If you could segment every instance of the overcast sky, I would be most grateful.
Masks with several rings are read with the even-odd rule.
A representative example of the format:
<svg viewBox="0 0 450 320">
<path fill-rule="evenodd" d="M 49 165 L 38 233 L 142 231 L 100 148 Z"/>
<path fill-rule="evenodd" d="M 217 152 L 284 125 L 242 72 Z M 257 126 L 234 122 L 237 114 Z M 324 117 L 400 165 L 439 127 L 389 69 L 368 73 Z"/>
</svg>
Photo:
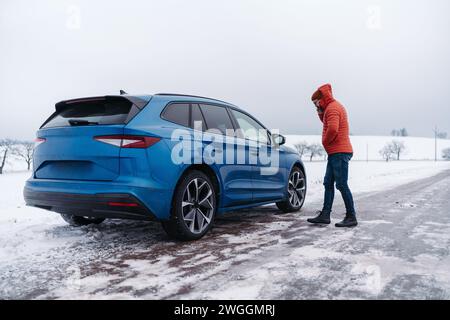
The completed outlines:
<svg viewBox="0 0 450 320">
<path fill-rule="evenodd" d="M 335 97 L 348 108 L 352 134 L 388 135 L 393 128 L 406 127 L 411 135 L 431 136 L 435 124 L 450 134 L 450 18 L 450 0 L 417 1 L 365 0 L 254 1 L 238 0 L 120 1 L 0 0 L 0 137 L 33 138 L 38 127 L 52 112 L 57 101 L 69 98 L 118 93 L 121 88 L 130 93 L 176 92 L 208 96 L 229 101 L 250 112 L 270 128 L 279 128 L 282 133 L 320 134 L 321 126 L 310 100 L 311 93 L 322 83 L 330 82 L 334 88 Z"/>
</svg>

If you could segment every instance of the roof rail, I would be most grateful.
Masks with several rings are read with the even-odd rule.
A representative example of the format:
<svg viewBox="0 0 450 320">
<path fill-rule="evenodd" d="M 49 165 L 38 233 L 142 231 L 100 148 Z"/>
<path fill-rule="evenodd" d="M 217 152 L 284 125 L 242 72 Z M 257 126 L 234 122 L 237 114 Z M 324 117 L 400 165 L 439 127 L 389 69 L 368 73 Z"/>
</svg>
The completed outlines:
<svg viewBox="0 0 450 320">
<path fill-rule="evenodd" d="M 167 93 L 158 93 L 154 95 L 167 96 L 173 96 L 188 97 L 199 98 L 212 100 L 224 103 L 230 105 L 234 106 L 234 105 L 228 102 L 221 100 L 207 97 L 194 95 L 185 94 Z"/>
</svg>

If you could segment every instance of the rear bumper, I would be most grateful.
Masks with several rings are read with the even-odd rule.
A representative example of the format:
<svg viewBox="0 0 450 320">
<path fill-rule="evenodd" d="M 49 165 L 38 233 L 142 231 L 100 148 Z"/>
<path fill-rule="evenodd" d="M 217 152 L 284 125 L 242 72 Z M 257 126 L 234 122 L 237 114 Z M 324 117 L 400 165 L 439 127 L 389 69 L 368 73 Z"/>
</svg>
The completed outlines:
<svg viewBox="0 0 450 320">
<path fill-rule="evenodd" d="M 24 191 L 24 198 L 27 205 L 36 207 L 60 213 L 64 213 L 83 216 L 87 216 L 107 218 L 131 219 L 142 220 L 156 220 L 155 216 L 141 201 L 131 194 L 121 193 L 78 194 L 61 192 L 46 192 L 33 190 L 25 186 Z"/>
<path fill-rule="evenodd" d="M 24 195 L 27 204 L 31 206 L 35 206 L 59 212 L 66 209 L 84 212 L 89 209 L 91 214 L 109 213 L 108 218 L 140 218 L 144 213 L 153 216 L 159 220 L 166 220 L 170 218 L 171 200 L 173 191 L 167 186 L 153 179 L 134 177 L 128 177 L 124 176 L 114 181 L 94 181 L 37 179 L 32 177 L 25 182 Z M 124 196 L 141 205 L 138 207 L 123 207 L 109 206 L 105 207 L 108 202 L 123 202 Z M 121 213 L 132 213 L 126 216 Z"/>
</svg>

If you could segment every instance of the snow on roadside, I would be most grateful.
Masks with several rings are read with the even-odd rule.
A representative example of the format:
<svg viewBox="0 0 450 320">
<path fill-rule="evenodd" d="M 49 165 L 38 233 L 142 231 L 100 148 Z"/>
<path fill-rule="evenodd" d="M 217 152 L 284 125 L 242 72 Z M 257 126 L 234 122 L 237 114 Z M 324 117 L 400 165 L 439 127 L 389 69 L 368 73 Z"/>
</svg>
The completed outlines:
<svg viewBox="0 0 450 320">
<path fill-rule="evenodd" d="M 412 181 L 422 179 L 436 174 L 444 170 L 450 169 L 450 162 L 416 161 L 395 161 L 391 162 L 377 161 L 372 161 L 368 162 L 362 161 L 351 161 L 349 169 L 349 185 L 352 191 L 356 194 L 387 190 Z M 323 178 L 326 168 L 326 162 L 308 162 L 304 162 L 306 168 L 308 181 L 308 187 L 307 200 L 306 204 L 319 201 L 323 195 Z"/>
<path fill-rule="evenodd" d="M 30 175 L 30 172 L 9 172 L 0 176 L 0 259 L 0 263 L 31 254 L 35 255 L 59 245 L 62 241 L 51 237 L 45 232 L 55 227 L 63 224 L 60 217 L 52 213 L 42 210 L 26 207 L 23 198 L 22 192 L 25 181 Z"/>
<path fill-rule="evenodd" d="M 22 194 L 23 185 L 30 174 L 29 172 L 13 172 L 0 175 L 0 262 L 14 260 L 30 254 L 36 254 L 44 252 L 48 249 L 69 244 L 76 240 L 76 235 L 72 237 L 58 237 L 58 233 L 47 232 L 57 227 L 63 227 L 67 224 L 55 213 L 25 206 Z M 450 162 L 417 161 L 385 162 L 368 162 L 352 161 L 350 167 L 350 174 L 349 185 L 355 194 L 385 190 L 412 181 L 434 175 L 443 170 L 450 169 Z M 323 177 L 327 162 L 305 162 L 308 179 L 308 192 L 306 206 L 321 200 L 323 195 Z M 336 197 L 336 201 L 340 201 L 340 197 Z M 100 238 L 102 235 L 93 235 Z"/>
<path fill-rule="evenodd" d="M 230 266 L 253 260 L 257 263 L 263 263 L 268 267 L 253 274 L 249 271 L 244 275 L 248 281 L 237 279 L 228 279 L 226 288 L 217 289 L 214 294 L 222 298 L 257 297 L 257 293 L 263 291 L 265 285 L 277 286 L 270 281 L 271 275 L 289 278 L 292 274 L 278 275 L 280 271 L 270 265 L 270 253 L 261 251 L 261 243 L 270 244 L 274 239 L 271 234 L 277 235 L 291 228 L 292 221 L 285 221 L 282 216 L 255 232 L 246 234 L 219 236 L 217 244 L 224 243 L 232 247 L 225 247 L 210 255 L 201 256 L 196 250 L 202 246 L 202 242 L 191 244 L 171 253 L 160 255 L 157 260 L 135 258 L 143 251 L 145 255 L 149 245 L 155 250 L 163 250 L 172 245 L 169 241 L 151 244 L 145 236 L 136 236 L 140 233 L 154 232 L 155 228 L 148 224 L 116 222 L 111 222 L 99 227 L 74 229 L 68 226 L 57 214 L 25 206 L 22 195 L 22 188 L 30 172 L 5 173 L 0 178 L 0 269 L 15 268 L 12 272 L 20 271 L 20 265 L 25 263 L 37 265 L 42 262 L 44 275 L 52 277 L 54 271 L 48 270 L 49 260 L 54 260 L 56 266 L 68 267 L 82 265 L 81 261 L 86 261 L 91 264 L 101 257 L 106 264 L 114 266 L 114 257 L 121 252 L 133 252 L 133 256 L 120 262 L 127 265 L 124 274 L 98 272 L 75 279 L 75 283 L 55 290 L 42 297 L 91 298 L 130 298 L 130 292 L 96 292 L 97 287 L 108 287 L 110 283 L 120 282 L 120 287 L 141 290 L 143 296 L 151 298 L 176 296 L 184 286 L 190 286 L 217 272 L 225 272 Z M 450 163 L 425 161 L 373 162 L 352 161 L 350 167 L 350 185 L 355 194 L 389 189 L 408 182 L 434 175 L 444 170 L 450 169 Z M 313 268 L 312 261 L 325 253 L 315 248 L 305 245 L 283 258 L 284 263 L 289 264 L 293 256 L 303 257 L 303 267 L 295 264 L 290 272 L 301 272 L 306 279 L 309 273 L 312 279 L 327 265 Z M 321 200 L 323 191 L 322 179 L 326 166 L 326 162 L 305 162 L 309 184 L 307 207 Z M 326 245 L 337 245 L 351 235 L 353 231 L 346 233 L 335 230 L 335 234 Z M 205 272 L 189 274 L 189 267 L 204 266 Z M 183 259 L 183 268 L 170 266 L 175 259 Z M 383 220 L 373 220 L 372 225 L 390 223 Z M 222 261 L 218 258 L 222 255 L 233 257 Z M 356 274 L 368 271 L 363 268 L 363 272 L 357 269 L 351 271 Z M 424 230 L 417 229 L 414 234 L 421 234 Z M 207 298 L 212 296 L 193 296 L 199 298 Z M 236 290 L 242 283 L 246 286 Z M 131 241 L 122 237 L 131 237 Z M 123 240 L 127 240 L 122 249 Z M 75 274 L 81 272 L 75 268 Z"/>
</svg>

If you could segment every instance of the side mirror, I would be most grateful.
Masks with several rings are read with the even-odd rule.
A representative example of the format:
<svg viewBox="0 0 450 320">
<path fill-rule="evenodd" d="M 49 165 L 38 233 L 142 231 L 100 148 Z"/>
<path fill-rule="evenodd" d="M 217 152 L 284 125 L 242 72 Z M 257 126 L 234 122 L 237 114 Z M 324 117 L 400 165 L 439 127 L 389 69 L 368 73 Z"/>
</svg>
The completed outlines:
<svg viewBox="0 0 450 320">
<path fill-rule="evenodd" d="M 286 139 L 283 135 L 277 134 L 276 133 L 272 135 L 272 137 L 274 145 L 279 146 L 283 145 L 284 143 L 285 145 Z"/>
</svg>

